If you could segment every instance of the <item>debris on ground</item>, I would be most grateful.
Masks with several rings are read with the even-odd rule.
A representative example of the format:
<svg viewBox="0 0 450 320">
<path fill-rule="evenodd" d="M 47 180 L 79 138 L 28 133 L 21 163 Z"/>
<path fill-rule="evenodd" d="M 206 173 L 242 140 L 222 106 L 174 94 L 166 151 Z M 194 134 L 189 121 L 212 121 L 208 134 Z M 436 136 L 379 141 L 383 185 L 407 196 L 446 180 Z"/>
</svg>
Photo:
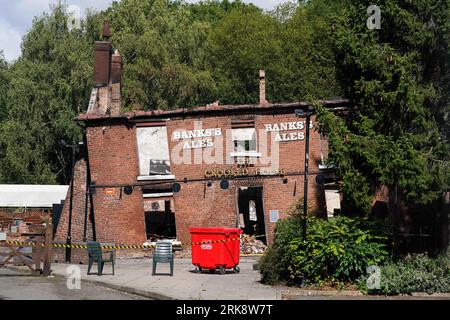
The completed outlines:
<svg viewBox="0 0 450 320">
<path fill-rule="evenodd" d="M 126 260 L 137 260 L 148 259 L 152 257 L 152 255 L 151 254 L 141 253 L 129 253 L 125 255 L 121 255 L 117 258 L 119 259 Z"/>
<path fill-rule="evenodd" d="M 265 252 L 267 248 L 267 247 L 261 240 L 257 240 L 255 236 L 244 235 L 241 239 L 240 244 L 240 250 L 242 254 L 261 254 Z"/>
</svg>

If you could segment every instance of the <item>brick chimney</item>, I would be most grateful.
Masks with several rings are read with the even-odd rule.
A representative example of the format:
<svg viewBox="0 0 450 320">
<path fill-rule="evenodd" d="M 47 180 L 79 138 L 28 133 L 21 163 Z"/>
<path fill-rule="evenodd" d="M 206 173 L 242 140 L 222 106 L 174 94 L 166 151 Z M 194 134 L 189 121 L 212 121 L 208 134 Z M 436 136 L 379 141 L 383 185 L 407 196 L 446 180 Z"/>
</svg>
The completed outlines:
<svg viewBox="0 0 450 320">
<path fill-rule="evenodd" d="M 259 70 L 259 104 L 263 106 L 268 104 L 268 102 L 266 99 L 266 94 L 265 81 L 266 83 L 265 76 L 265 71 L 263 70 Z"/>
<path fill-rule="evenodd" d="M 108 21 L 104 21 L 103 30 L 103 41 L 96 41 L 94 47 L 94 87 L 103 87 L 108 85 L 109 83 L 111 68 L 111 63 L 112 45 L 109 39 L 110 34 Z"/>
<path fill-rule="evenodd" d="M 118 50 L 115 50 L 114 54 L 112 56 L 112 62 L 111 79 L 112 83 L 120 83 L 121 85 L 122 79 L 122 66 L 123 66 L 122 62 L 122 58 Z"/>
<path fill-rule="evenodd" d="M 122 59 L 120 53 L 116 50 L 113 55 L 112 43 L 109 41 L 110 33 L 110 28 L 109 21 L 103 21 L 102 41 L 96 41 L 94 47 L 94 87 L 89 105 L 88 112 L 90 113 L 116 115 L 120 113 L 122 101 L 121 98 L 122 74 Z"/>
<path fill-rule="evenodd" d="M 108 41 L 110 36 L 110 25 L 108 20 L 104 20 L 103 27 L 102 36 L 104 41 Z"/>
<path fill-rule="evenodd" d="M 122 59 L 120 54 L 118 50 L 117 49 L 112 56 L 111 75 L 111 114 L 116 114 L 120 113 L 121 105 L 121 97 L 122 75 Z"/>
</svg>

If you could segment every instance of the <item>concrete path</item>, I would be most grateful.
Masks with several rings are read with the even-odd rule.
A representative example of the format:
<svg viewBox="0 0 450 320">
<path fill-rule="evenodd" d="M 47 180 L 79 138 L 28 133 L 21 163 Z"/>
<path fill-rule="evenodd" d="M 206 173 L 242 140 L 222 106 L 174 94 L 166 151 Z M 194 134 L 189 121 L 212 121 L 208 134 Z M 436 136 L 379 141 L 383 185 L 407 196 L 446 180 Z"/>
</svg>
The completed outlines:
<svg viewBox="0 0 450 320">
<path fill-rule="evenodd" d="M 152 277 L 151 272 L 152 259 L 148 258 L 144 259 L 118 259 L 115 270 L 115 275 L 112 277 L 110 264 L 105 265 L 103 276 L 87 275 L 87 265 L 74 265 L 81 268 L 81 290 L 79 290 L 80 297 L 89 295 L 90 286 L 97 285 L 117 290 L 124 293 L 134 294 L 153 299 L 163 300 L 167 299 L 188 300 L 397 300 L 450 299 L 450 294 L 436 294 L 432 295 L 420 294 L 409 296 L 397 296 L 393 297 L 377 296 L 364 296 L 360 291 L 330 291 L 312 290 L 282 286 L 271 286 L 260 284 L 260 273 L 252 268 L 258 257 L 241 257 L 239 275 L 229 270 L 224 276 L 218 273 L 212 274 L 210 272 L 194 273 L 195 268 L 191 263 L 191 259 L 175 259 L 174 276 L 158 274 L 169 272 L 169 264 L 158 264 L 157 275 Z M 69 274 L 68 267 L 73 265 L 61 263 L 52 264 L 53 275 L 63 283 Z M 95 299 L 115 299 L 114 297 L 99 291 Z M 40 277 L 42 283 L 54 280 Z M 24 272 L 29 272 L 23 267 L 16 268 Z M 96 264 L 91 271 L 95 272 Z M 82 293 L 87 289 L 87 293 Z"/>
<path fill-rule="evenodd" d="M 2 268 L 0 271 L 0 300 L 143 300 L 143 297 L 126 293 L 96 285 L 88 283 L 83 283 L 80 290 L 74 289 L 71 290 L 67 287 L 65 279 L 60 277 L 49 278 L 45 277 L 32 276 L 21 272 Z"/>
<path fill-rule="evenodd" d="M 98 282 L 112 288 L 138 294 L 157 299 L 210 300 L 225 300 L 229 299 L 238 300 L 272 300 L 281 299 L 283 288 L 263 285 L 259 282 L 260 278 L 259 272 L 253 269 L 253 265 L 258 259 L 254 257 L 241 258 L 240 265 L 241 272 L 237 274 L 229 270 L 225 275 L 213 274 L 209 272 L 199 273 L 194 272 L 195 267 L 191 263 L 191 259 L 175 259 L 174 277 L 158 274 L 169 272 L 169 264 L 158 264 L 156 277 L 151 275 L 152 259 L 122 259 L 117 261 L 115 276 L 111 276 L 111 264 L 104 265 L 104 275 L 100 276 L 94 275 L 87 275 L 87 265 L 79 265 L 81 269 L 82 280 L 94 283 Z M 68 264 L 52 264 L 52 268 L 55 275 L 66 276 Z M 91 271 L 95 271 L 96 264 Z"/>
</svg>

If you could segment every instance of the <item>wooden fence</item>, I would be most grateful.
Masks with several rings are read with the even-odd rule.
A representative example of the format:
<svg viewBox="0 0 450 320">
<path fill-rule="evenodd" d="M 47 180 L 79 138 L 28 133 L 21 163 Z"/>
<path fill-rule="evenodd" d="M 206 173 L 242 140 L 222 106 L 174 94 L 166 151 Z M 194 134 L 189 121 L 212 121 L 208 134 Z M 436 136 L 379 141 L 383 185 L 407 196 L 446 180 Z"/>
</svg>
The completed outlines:
<svg viewBox="0 0 450 320">
<path fill-rule="evenodd" d="M 51 275 L 51 250 L 53 226 L 49 220 L 43 224 L 37 225 L 29 225 L 27 233 L 9 233 L 8 236 L 11 237 L 19 238 L 26 244 L 20 245 L 16 245 L 8 243 L 5 241 L 0 241 L 0 268 L 4 267 L 9 264 L 16 265 L 25 265 L 30 269 L 32 273 L 47 276 Z"/>
</svg>

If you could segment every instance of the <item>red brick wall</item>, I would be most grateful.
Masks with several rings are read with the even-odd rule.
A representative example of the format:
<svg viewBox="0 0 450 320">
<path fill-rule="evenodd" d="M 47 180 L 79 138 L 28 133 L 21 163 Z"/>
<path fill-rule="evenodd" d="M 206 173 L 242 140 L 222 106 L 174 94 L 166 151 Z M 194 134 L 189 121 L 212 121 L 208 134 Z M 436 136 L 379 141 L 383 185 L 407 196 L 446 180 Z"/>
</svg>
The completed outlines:
<svg viewBox="0 0 450 320">
<path fill-rule="evenodd" d="M 183 183 L 180 192 L 175 195 L 174 199 L 177 236 L 181 241 L 190 241 L 189 227 L 219 227 L 221 226 L 236 227 L 236 214 L 237 206 L 235 188 L 231 187 L 226 190 L 220 189 L 219 183 L 214 183 L 209 187 L 205 186 L 204 182 Z"/>
<path fill-rule="evenodd" d="M 267 179 L 264 181 L 263 192 L 263 196 L 266 231 L 268 242 L 272 244 L 274 231 L 276 223 L 270 221 L 270 210 L 278 210 L 280 219 L 286 218 L 290 212 L 292 212 L 293 207 L 296 202 L 303 199 L 304 191 L 304 176 L 293 176 L 291 177 L 287 177 L 288 181 L 285 185 L 278 179 Z M 317 185 L 315 181 L 315 176 L 310 176 L 308 180 L 308 206 L 309 214 L 314 214 L 326 217 L 326 213 L 323 209 L 325 205 L 325 197 L 323 188 Z"/>
<path fill-rule="evenodd" d="M 190 237 L 188 227 L 207 226 L 221 226 L 236 227 L 237 197 L 236 183 L 230 183 L 230 188 L 226 190 L 221 190 L 217 180 L 210 187 L 203 188 L 206 182 L 197 182 L 181 183 L 181 191 L 174 196 L 177 228 L 177 236 L 183 241 L 189 241 Z M 263 183 L 263 204 L 265 216 L 266 229 L 270 243 L 275 223 L 269 223 L 269 210 L 279 210 L 281 218 L 285 216 L 295 201 L 303 197 L 303 189 L 304 181 L 302 175 L 286 176 L 288 180 L 287 184 L 283 184 L 281 177 L 268 177 L 260 179 Z M 223 116 L 191 119 L 172 119 L 167 123 L 169 146 L 171 150 L 177 147 L 179 140 L 172 140 L 173 131 L 194 130 L 194 121 L 202 121 L 202 129 L 218 127 L 222 128 L 222 136 L 217 138 L 216 143 L 227 138 L 227 129 L 231 129 L 231 119 L 240 117 Z M 287 173 L 292 172 L 302 173 L 304 169 L 305 151 L 305 140 L 282 142 L 268 142 L 268 155 L 272 154 L 272 144 L 279 144 L 279 167 Z M 324 207 L 325 203 L 323 191 L 315 182 L 315 175 L 318 171 L 318 165 L 320 161 L 320 135 L 315 129 L 310 128 L 310 151 L 309 170 L 312 174 L 309 179 L 309 205 L 313 211 Z M 237 164 L 226 164 L 226 149 L 224 145 L 224 154 L 223 164 L 176 164 L 171 151 L 171 169 L 177 180 L 204 178 L 206 169 L 237 169 Z M 258 136 L 258 145 L 262 144 L 259 138 L 259 130 L 264 130 L 266 124 L 296 121 L 305 121 L 291 114 L 287 115 L 255 115 L 255 126 Z M 188 150 L 192 162 L 198 150 Z M 264 167 L 268 165 L 257 165 L 250 170 L 260 167 Z M 269 131 L 267 138 L 268 140 L 272 139 Z M 306 129 L 294 131 L 302 131 L 306 133 Z M 246 184 L 251 187 L 251 182 Z M 312 119 L 314 124 L 316 119 Z"/>
<path fill-rule="evenodd" d="M 126 195 L 120 186 L 129 185 L 136 185 L 139 172 L 139 164 L 135 126 L 122 123 L 103 124 L 90 125 L 87 129 L 87 143 L 92 181 L 98 186 L 93 197 L 93 204 L 97 241 L 125 244 L 140 243 L 146 241 L 144 206 L 141 187 L 135 186 L 131 195 Z M 206 226 L 236 226 L 237 198 L 237 185 L 252 186 L 251 178 L 248 182 L 230 181 L 230 187 L 226 190 L 220 189 L 218 180 L 208 187 L 205 181 L 181 183 L 181 191 L 173 195 L 177 232 L 177 237 L 182 241 L 190 241 L 189 227 Z M 217 138 L 217 143 L 221 138 L 224 146 L 223 155 L 228 156 L 224 142 L 227 137 L 227 129 L 231 129 L 231 120 L 240 116 L 225 116 L 215 117 L 211 116 L 200 118 L 171 119 L 167 123 L 167 127 L 171 157 L 171 169 L 177 180 L 190 179 L 203 179 L 207 169 L 224 168 L 237 169 L 237 164 L 225 164 L 226 158 L 222 159 L 223 164 L 194 163 L 177 163 L 172 151 L 180 141 L 172 141 L 172 135 L 175 130 L 194 130 L 194 121 L 202 121 L 202 128 L 222 127 L 222 136 Z M 263 187 L 263 200 L 266 228 L 270 242 L 275 223 L 270 223 L 269 210 L 279 210 L 280 218 L 284 218 L 294 202 L 303 196 L 303 175 L 286 176 L 288 182 L 284 184 L 280 176 L 257 179 Z M 78 161 L 74 195 L 74 213 L 72 225 L 72 241 L 81 241 L 84 219 L 86 163 Z M 271 142 L 279 144 L 280 158 L 279 167 L 287 173 L 292 172 L 302 173 L 304 169 L 304 158 L 305 140 L 284 142 Z M 323 192 L 314 181 L 320 159 L 319 134 L 311 128 L 310 151 L 310 168 L 311 176 L 309 182 L 309 202 L 313 210 L 319 208 L 324 204 Z M 255 115 L 255 126 L 257 130 L 265 130 L 265 124 L 304 120 L 290 115 Z M 57 234 L 57 240 L 65 240 L 67 233 L 68 205 L 70 200 L 66 198 L 66 203 Z M 210 152 L 212 149 L 190 149 L 192 162 L 195 152 Z M 270 142 L 268 153 L 272 152 Z M 158 199 L 145 199 L 149 201 Z"/>
<path fill-rule="evenodd" d="M 22 211 L 20 208 L 0 208 L 0 216 L 9 217 L 7 218 L 25 219 L 34 217 L 38 218 L 41 216 L 47 216 L 51 213 L 52 209 L 38 208 L 27 208 Z"/>
<path fill-rule="evenodd" d="M 52 213 L 50 209 L 34 208 L 28 208 L 21 212 L 17 212 L 18 208 L 0 208 L 0 224 L 3 226 L 1 227 L 6 229 L 10 227 L 14 223 L 14 219 L 21 219 L 25 222 L 35 224 L 39 224 L 43 222 L 41 218 L 43 216 L 48 216 Z"/>
<path fill-rule="evenodd" d="M 87 128 L 87 140 L 91 175 L 91 179 L 99 186 L 134 185 L 139 172 L 136 137 L 135 129 L 122 124 L 113 124 L 109 125 L 101 125 Z M 126 195 L 120 187 L 102 187 L 96 189 L 93 199 L 94 214 L 97 239 L 102 242 L 127 243 L 143 243 L 146 239 L 142 191 L 139 187 L 134 189 L 131 195 Z"/>
<path fill-rule="evenodd" d="M 74 181 L 73 202 L 71 235 L 72 241 L 84 241 L 83 237 L 85 220 L 86 192 L 87 168 L 87 164 L 85 159 L 80 159 L 75 162 Z M 62 211 L 54 239 L 57 241 L 65 241 L 68 235 L 69 221 L 70 195 L 70 186 L 65 200 L 63 211 Z M 93 227 L 90 218 L 90 204 L 88 200 L 87 205 L 88 205 L 87 218 L 87 239 L 92 240 L 93 238 Z"/>
<path fill-rule="evenodd" d="M 135 184 L 138 171 L 135 130 L 123 125 L 114 125 L 106 126 L 102 125 L 97 127 L 88 127 L 87 132 L 87 142 L 91 175 L 91 179 L 100 188 L 95 188 L 95 192 L 92 196 L 96 239 L 101 242 L 110 242 L 123 244 L 130 243 L 142 243 L 145 239 L 145 228 L 142 195 L 140 188 L 134 188 L 132 195 L 127 195 L 117 185 Z M 72 242 L 83 242 L 87 169 L 85 159 L 77 160 L 75 171 L 74 200 L 72 219 Z M 65 241 L 68 231 L 70 194 L 69 190 L 56 234 L 55 241 Z M 90 201 L 88 201 L 88 229 L 87 240 L 93 239 L 93 227 L 90 217 Z"/>
<path fill-rule="evenodd" d="M 194 121 L 201 121 L 203 129 L 219 127 L 222 128 L 222 137 L 216 137 L 217 141 L 226 140 L 226 130 L 231 128 L 231 116 L 222 116 L 220 117 L 213 117 L 189 119 L 172 119 L 167 122 L 167 127 L 169 142 L 169 148 L 172 150 L 175 148 L 180 149 L 179 145 L 179 140 L 172 140 L 173 131 L 190 130 L 194 130 Z M 283 169 L 287 172 L 304 171 L 305 147 L 305 140 L 301 140 L 281 142 L 270 142 L 270 131 L 268 134 L 268 154 L 270 155 L 272 151 L 272 144 L 278 144 L 280 156 L 280 163 L 279 167 Z M 173 150 L 171 153 L 171 163 L 172 171 L 176 176 L 177 179 L 190 178 L 203 178 L 206 169 L 217 168 L 237 168 L 236 164 L 180 164 L 175 162 L 173 158 Z M 269 124 L 285 122 L 304 121 L 304 119 L 295 117 L 294 115 L 260 115 L 255 117 L 255 125 L 258 135 L 260 130 L 265 130 L 265 124 Z M 310 172 L 317 172 L 320 159 L 320 135 L 315 129 L 311 128 L 310 133 L 310 153 L 309 168 Z M 185 158 L 194 160 L 200 149 L 194 149 L 192 150 L 187 150 L 189 156 Z M 222 162 L 226 163 L 225 149 L 224 149 Z M 255 167 L 265 167 L 268 165 L 258 165 Z M 203 152 L 210 152 L 208 148 Z M 258 144 L 263 144 L 258 139 Z M 297 130 L 304 132 L 306 130 Z M 311 120 L 315 123 L 315 119 Z"/>
</svg>

